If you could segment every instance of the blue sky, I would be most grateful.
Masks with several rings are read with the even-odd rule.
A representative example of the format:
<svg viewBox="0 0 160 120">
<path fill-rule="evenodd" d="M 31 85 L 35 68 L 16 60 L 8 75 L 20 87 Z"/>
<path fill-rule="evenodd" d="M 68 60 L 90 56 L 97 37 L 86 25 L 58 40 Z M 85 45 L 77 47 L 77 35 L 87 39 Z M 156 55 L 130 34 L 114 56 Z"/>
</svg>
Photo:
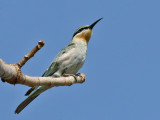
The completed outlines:
<svg viewBox="0 0 160 120">
<path fill-rule="evenodd" d="M 92 37 L 89 44 L 88 55 L 85 63 L 83 67 L 79 72 L 85 73 L 86 77 L 86 82 L 82 84 L 76 84 L 70 87 L 56 87 L 49 90 L 42 94 L 27 107 L 18 115 L 13 114 L 15 109 L 25 98 L 24 94 L 30 88 L 23 85 L 15 85 L 15 86 L 5 83 L 0 82 L 0 88 L 1 102 L 0 107 L 1 115 L 1 119 L 6 120 L 10 119 L 15 120 L 22 120 L 37 119 L 42 120 L 46 119 L 63 120 L 65 119 L 70 120 L 87 120 L 91 119 L 95 120 L 99 119 L 106 120 L 160 120 L 160 53 L 159 55 L 160 47 L 160 6 L 159 8 L 160 1 L 156 0 L 83 0 L 79 1 L 73 0 L 68 1 L 54 0 L 0 0 L 0 39 L 1 43 L 0 50 L 0 58 L 4 60 L 7 63 L 16 63 L 36 45 L 39 40 L 45 40 L 45 45 L 22 69 L 23 73 L 33 76 L 41 76 L 50 64 L 53 59 L 60 50 L 69 43 L 75 30 L 80 26 L 92 23 L 99 18 L 104 17 L 94 28 Z"/>
</svg>

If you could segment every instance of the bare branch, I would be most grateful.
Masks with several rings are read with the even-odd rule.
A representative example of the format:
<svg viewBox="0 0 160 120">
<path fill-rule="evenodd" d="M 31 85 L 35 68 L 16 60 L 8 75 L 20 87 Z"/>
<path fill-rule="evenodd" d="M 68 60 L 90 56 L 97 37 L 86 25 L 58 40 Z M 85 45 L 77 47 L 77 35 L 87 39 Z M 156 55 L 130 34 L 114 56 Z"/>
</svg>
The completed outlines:
<svg viewBox="0 0 160 120">
<path fill-rule="evenodd" d="M 41 49 L 44 45 L 45 44 L 43 40 L 39 41 L 37 45 L 26 55 L 25 55 L 23 59 L 16 64 L 21 68 L 31 57 L 33 57 L 36 52 Z"/>
<path fill-rule="evenodd" d="M 81 73 L 81 75 L 77 76 L 76 79 L 72 76 L 66 77 L 60 77 L 56 78 L 52 77 L 33 77 L 25 75 L 22 75 L 20 80 L 17 80 L 17 84 L 23 84 L 31 87 L 38 86 L 45 86 L 49 87 L 58 86 L 69 86 L 73 84 L 74 83 L 83 83 L 85 80 L 84 74 Z"/>
<path fill-rule="evenodd" d="M 4 61 L 0 59 L 0 77 L 3 79 L 1 80 L 6 79 L 14 79 L 16 75 L 17 71 L 15 66 L 10 64 L 6 64 Z M 3 80 L 3 82 L 4 82 L 4 81 Z"/>
<path fill-rule="evenodd" d="M 26 75 L 22 74 L 20 68 L 19 69 L 18 65 L 11 64 L 7 64 L 2 60 L 0 58 L 0 76 L 4 82 L 7 82 L 11 84 L 21 84 L 32 87 L 37 86 L 45 86 L 49 87 L 58 86 L 69 86 L 73 84 L 74 83 L 83 83 L 85 80 L 85 75 L 82 73 L 81 73 L 75 77 L 71 76 L 65 77 L 60 77 L 56 78 L 52 77 L 33 77 Z"/>
<path fill-rule="evenodd" d="M 55 78 L 53 77 L 34 77 L 22 74 L 21 69 L 22 66 L 32 57 L 33 57 L 36 52 L 43 47 L 44 43 L 44 41 L 39 41 L 37 45 L 20 61 L 16 64 L 6 64 L 1 58 L 0 61 L 0 77 L 1 77 L 3 82 L 6 82 L 12 84 L 21 84 L 32 87 L 37 86 L 45 86 L 49 87 L 58 86 L 69 86 L 73 84 L 74 83 L 83 83 L 85 80 L 85 75 L 82 73 L 79 74 L 73 77 L 74 76 L 62 77 Z"/>
</svg>

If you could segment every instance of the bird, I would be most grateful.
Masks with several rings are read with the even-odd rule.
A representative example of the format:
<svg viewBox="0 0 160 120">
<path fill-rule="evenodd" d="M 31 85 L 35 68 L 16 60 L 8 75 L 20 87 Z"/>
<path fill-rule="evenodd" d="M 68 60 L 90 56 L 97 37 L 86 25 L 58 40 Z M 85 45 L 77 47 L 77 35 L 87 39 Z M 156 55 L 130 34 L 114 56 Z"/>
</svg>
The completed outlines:
<svg viewBox="0 0 160 120">
<path fill-rule="evenodd" d="M 91 37 L 93 28 L 102 18 L 99 19 L 90 25 L 84 25 L 77 29 L 74 33 L 71 41 L 68 46 L 64 47 L 57 55 L 49 67 L 44 73 L 42 76 L 43 77 L 49 77 L 47 76 L 54 77 L 59 77 L 67 75 L 76 75 L 76 74 L 78 71 L 83 65 L 86 59 L 88 47 L 88 43 Z M 41 86 L 31 87 L 26 93 L 25 96 L 29 96 L 16 108 L 15 113 L 16 114 L 18 114 L 30 103 L 43 92 L 50 88 L 51 87 Z"/>
</svg>

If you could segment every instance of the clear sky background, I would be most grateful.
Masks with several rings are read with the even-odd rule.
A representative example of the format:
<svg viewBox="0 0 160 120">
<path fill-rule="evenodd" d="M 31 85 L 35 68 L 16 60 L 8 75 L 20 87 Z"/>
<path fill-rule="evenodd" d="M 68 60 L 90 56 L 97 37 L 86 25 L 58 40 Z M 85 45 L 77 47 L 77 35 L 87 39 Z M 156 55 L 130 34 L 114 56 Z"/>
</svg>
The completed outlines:
<svg viewBox="0 0 160 120">
<path fill-rule="evenodd" d="M 30 88 L 23 85 L 12 85 L 0 82 L 0 120 L 30 120 L 34 119 L 39 120 L 102 120 L 160 120 L 160 0 L 78 0 L 80 1 L 72 0 L 68 1 L 56 0 L 0 0 L 0 58 L 4 60 L 7 63 L 16 63 L 36 45 L 39 40 L 45 40 L 45 45 L 22 69 L 23 73 L 32 76 L 41 76 L 61 49 L 69 43 L 75 30 L 83 25 L 89 25 L 98 19 L 104 17 L 95 27 L 93 31 L 93 35 L 89 43 L 88 55 L 85 63 L 83 67 L 79 72 L 85 73 L 86 77 L 86 82 L 82 84 L 75 84 L 69 87 L 58 87 L 50 89 L 41 95 L 36 99 L 18 115 L 14 115 L 14 110 L 25 98 L 24 94 Z"/>
</svg>

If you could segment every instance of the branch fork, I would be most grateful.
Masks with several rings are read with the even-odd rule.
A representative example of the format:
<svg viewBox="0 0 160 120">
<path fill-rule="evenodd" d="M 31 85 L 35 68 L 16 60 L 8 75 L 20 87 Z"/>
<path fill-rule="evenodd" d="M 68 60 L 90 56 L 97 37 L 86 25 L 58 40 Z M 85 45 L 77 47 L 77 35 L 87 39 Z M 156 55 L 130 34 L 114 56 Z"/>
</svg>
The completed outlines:
<svg viewBox="0 0 160 120">
<path fill-rule="evenodd" d="M 15 64 L 6 64 L 1 58 L 0 61 L 0 76 L 2 81 L 5 82 L 12 84 L 21 84 L 32 87 L 37 86 L 45 86 L 49 87 L 60 86 L 69 86 L 75 83 L 83 83 L 85 80 L 85 75 L 82 73 L 77 74 L 79 75 L 74 76 L 60 77 L 56 78 L 52 77 L 34 77 L 22 74 L 21 68 L 28 60 L 34 56 L 37 51 L 41 49 L 44 45 L 45 44 L 43 40 L 41 41 L 39 41 L 37 45 L 26 55 L 25 54 L 24 58 L 17 63 Z"/>
</svg>

